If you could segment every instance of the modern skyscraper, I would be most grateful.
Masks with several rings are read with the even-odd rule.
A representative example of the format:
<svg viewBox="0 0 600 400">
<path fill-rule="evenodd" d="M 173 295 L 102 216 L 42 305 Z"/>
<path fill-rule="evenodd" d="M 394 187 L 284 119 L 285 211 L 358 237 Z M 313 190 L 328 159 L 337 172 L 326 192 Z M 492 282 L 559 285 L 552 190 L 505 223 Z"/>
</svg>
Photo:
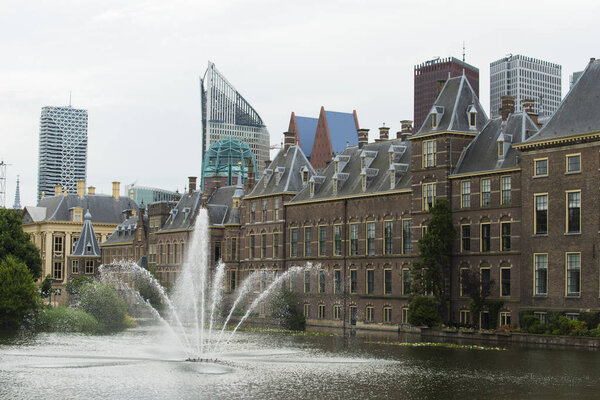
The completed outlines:
<svg viewBox="0 0 600 400">
<path fill-rule="evenodd" d="M 448 78 L 460 76 L 464 73 L 474 91 L 477 96 L 479 95 L 479 69 L 454 57 L 442 59 L 438 58 L 427 61 L 414 67 L 414 132 L 417 132 L 431 109 L 438 95 L 438 81 L 446 81 Z"/>
<path fill-rule="evenodd" d="M 201 79 L 202 121 L 203 125 L 202 142 L 202 152 L 203 158 L 212 143 L 228 137 L 232 137 L 248 144 L 256 159 L 258 172 L 261 173 L 269 156 L 270 139 L 268 130 L 258 114 L 253 108 L 216 68 L 214 64 L 209 61 L 207 70 Z"/>
<path fill-rule="evenodd" d="M 41 198 L 43 191 L 47 194 L 54 193 L 55 185 L 61 185 L 70 193 L 77 193 L 77 180 L 86 180 L 87 158 L 87 140 L 88 114 L 87 110 L 72 108 L 71 106 L 61 107 L 42 107 L 40 122 L 39 157 L 38 188 L 38 202 Z"/>
<path fill-rule="evenodd" d="M 575 84 L 579 78 L 580 78 L 584 71 L 577 71 L 570 75 L 570 84 L 569 89 L 571 89 Z"/>
<path fill-rule="evenodd" d="M 534 100 L 534 112 L 543 118 L 552 115 L 561 102 L 561 65 L 521 55 L 509 55 L 490 64 L 490 113 L 492 118 L 498 116 L 501 105 L 501 97 L 505 95 L 515 96 L 515 111 L 519 113 L 522 109 L 521 100 Z"/>
</svg>

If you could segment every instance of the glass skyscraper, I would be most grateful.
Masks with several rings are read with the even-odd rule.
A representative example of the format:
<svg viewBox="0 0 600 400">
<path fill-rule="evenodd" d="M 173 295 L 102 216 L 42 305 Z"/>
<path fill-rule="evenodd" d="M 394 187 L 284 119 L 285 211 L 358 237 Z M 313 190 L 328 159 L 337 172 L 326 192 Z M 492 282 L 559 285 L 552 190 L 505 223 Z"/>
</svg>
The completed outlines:
<svg viewBox="0 0 600 400">
<path fill-rule="evenodd" d="M 87 110 L 72 108 L 71 106 L 61 107 L 46 106 L 42 108 L 40 122 L 39 153 L 38 190 L 37 197 L 39 201 L 44 191 L 47 195 L 54 194 L 55 185 L 60 185 L 66 188 L 68 193 L 77 193 L 77 180 L 86 180 L 87 160 L 87 142 L 88 114 Z"/>
<path fill-rule="evenodd" d="M 261 118 L 253 108 L 216 68 L 214 64 L 209 61 L 207 70 L 201 80 L 202 120 L 203 125 L 202 142 L 202 152 L 203 158 L 212 143 L 228 137 L 232 137 L 248 144 L 256 159 L 255 171 L 261 173 L 264 168 L 265 163 L 269 158 L 270 137 L 267 129 Z"/>
</svg>

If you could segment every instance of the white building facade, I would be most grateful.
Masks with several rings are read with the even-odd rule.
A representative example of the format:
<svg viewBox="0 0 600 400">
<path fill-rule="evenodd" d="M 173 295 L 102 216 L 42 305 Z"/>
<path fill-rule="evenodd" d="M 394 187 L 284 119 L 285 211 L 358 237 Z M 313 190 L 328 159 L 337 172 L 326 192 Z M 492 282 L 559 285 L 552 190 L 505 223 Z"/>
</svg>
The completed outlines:
<svg viewBox="0 0 600 400">
<path fill-rule="evenodd" d="M 561 65 L 521 55 L 509 55 L 490 64 L 490 113 L 492 118 L 498 116 L 501 105 L 501 96 L 508 95 L 515 96 L 515 113 L 522 110 L 521 101 L 527 99 L 534 100 L 534 110 L 541 117 L 550 117 L 558 107 L 561 101 L 561 75 L 562 69 Z"/>
</svg>

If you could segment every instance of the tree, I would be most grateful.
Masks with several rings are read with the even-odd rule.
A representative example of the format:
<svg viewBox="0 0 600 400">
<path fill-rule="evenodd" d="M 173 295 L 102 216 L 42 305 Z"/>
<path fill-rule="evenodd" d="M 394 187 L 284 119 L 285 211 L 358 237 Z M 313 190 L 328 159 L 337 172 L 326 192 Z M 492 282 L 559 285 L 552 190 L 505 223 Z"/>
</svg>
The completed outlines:
<svg viewBox="0 0 600 400">
<path fill-rule="evenodd" d="M 25 263 L 34 278 L 38 278 L 41 274 L 41 258 L 39 250 L 30 240 L 29 234 L 24 232 L 22 228 L 22 220 L 20 211 L 4 209 L 0 209 L 0 262 L 6 259 L 6 257 L 11 255 L 21 262 Z"/>
<path fill-rule="evenodd" d="M 479 327 L 480 312 L 484 310 L 486 304 L 486 299 L 490 294 L 491 289 L 495 282 L 491 280 L 487 283 L 481 281 L 481 276 L 479 272 L 468 269 L 461 270 L 460 283 L 462 287 L 462 293 L 470 297 L 471 299 L 470 306 L 470 310 L 472 317 L 474 326 Z"/>
<path fill-rule="evenodd" d="M 412 299 L 409 305 L 408 318 L 408 322 L 413 325 L 419 326 L 423 325 L 430 326 L 437 326 L 441 322 L 437 304 L 434 299 L 427 297 L 417 297 Z"/>
<path fill-rule="evenodd" d="M 52 289 L 51 282 L 52 284 L 52 277 L 49 273 L 43 281 L 40 287 L 40 290 L 41 298 L 45 299 L 46 298 L 50 297 L 50 296 Z"/>
<path fill-rule="evenodd" d="M 106 331 L 116 331 L 124 329 L 128 327 L 127 304 L 117 294 L 113 288 L 106 284 L 95 282 L 83 285 L 80 289 L 80 300 L 79 307 L 96 318 Z"/>
<path fill-rule="evenodd" d="M 413 264 L 411 293 L 417 296 L 432 294 L 438 305 L 438 311 L 445 321 L 449 321 L 450 313 L 448 308 L 449 301 L 450 274 L 452 246 L 455 234 L 449 205 L 446 199 L 437 199 L 435 205 L 430 210 L 432 215 L 425 235 L 418 241 L 419 255 L 419 261 Z"/>
<path fill-rule="evenodd" d="M 279 319 L 281 326 L 285 329 L 297 331 L 305 329 L 305 317 L 298 311 L 297 304 L 298 302 L 295 293 L 282 287 L 279 293 L 274 298 L 272 302 L 272 317 L 278 319 Z"/>
<path fill-rule="evenodd" d="M 33 277 L 25 264 L 12 256 L 6 256 L 0 263 L 0 329 L 13 329 L 18 327 L 24 320 L 25 316 L 36 311 L 40 304 L 40 298 L 39 293 L 33 281 Z"/>
</svg>

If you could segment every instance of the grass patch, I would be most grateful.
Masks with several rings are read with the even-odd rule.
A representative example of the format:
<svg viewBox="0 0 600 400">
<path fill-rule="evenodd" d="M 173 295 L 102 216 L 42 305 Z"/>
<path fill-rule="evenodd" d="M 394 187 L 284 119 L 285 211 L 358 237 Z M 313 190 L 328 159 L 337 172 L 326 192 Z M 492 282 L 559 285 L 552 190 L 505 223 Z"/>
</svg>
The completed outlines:
<svg viewBox="0 0 600 400">
<path fill-rule="evenodd" d="M 390 345 L 406 347 L 437 347 L 453 349 L 468 350 L 498 351 L 506 350 L 505 348 L 495 347 L 490 347 L 475 345 L 462 345 L 450 343 L 419 342 L 417 343 L 397 342 L 375 341 L 368 341 L 365 343 L 371 344 L 375 344 Z"/>
</svg>

